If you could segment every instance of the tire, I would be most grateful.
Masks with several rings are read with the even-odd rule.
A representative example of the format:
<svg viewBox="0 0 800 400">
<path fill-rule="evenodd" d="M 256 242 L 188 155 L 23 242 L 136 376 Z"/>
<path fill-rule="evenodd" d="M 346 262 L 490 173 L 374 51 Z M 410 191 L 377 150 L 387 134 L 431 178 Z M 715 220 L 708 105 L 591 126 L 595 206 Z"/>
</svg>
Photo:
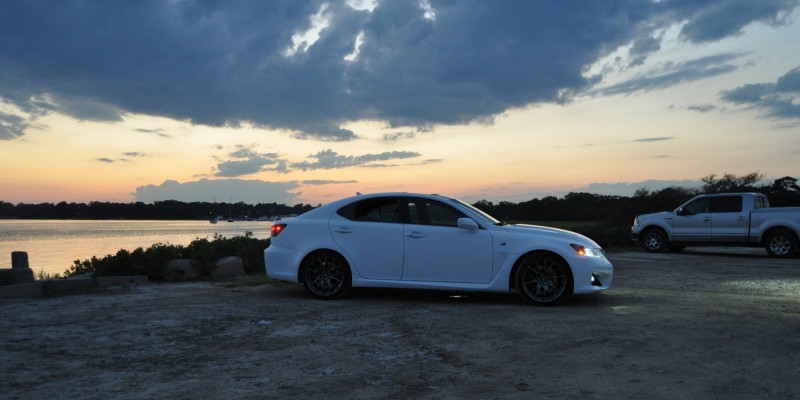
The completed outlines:
<svg viewBox="0 0 800 400">
<path fill-rule="evenodd" d="M 515 281 L 517 292 L 526 303 L 537 305 L 552 305 L 560 302 L 571 293 L 572 279 L 572 273 L 565 261 L 553 255 L 545 253 L 535 253 L 525 257 L 521 262 L 516 272 Z"/>
<path fill-rule="evenodd" d="M 339 254 L 335 252 L 326 250 L 313 253 L 304 260 L 301 267 L 301 278 L 306 289 L 316 298 L 327 300 L 340 298 L 347 294 L 351 287 L 351 272 L 347 261 Z"/>
<path fill-rule="evenodd" d="M 765 248 L 770 256 L 780 258 L 788 258 L 793 256 L 798 253 L 798 240 L 791 231 L 784 229 L 778 230 L 767 235 L 765 242 Z"/>
<path fill-rule="evenodd" d="M 641 234 L 641 246 L 648 252 L 663 252 L 669 246 L 669 242 L 665 232 L 657 228 L 648 228 Z"/>
</svg>

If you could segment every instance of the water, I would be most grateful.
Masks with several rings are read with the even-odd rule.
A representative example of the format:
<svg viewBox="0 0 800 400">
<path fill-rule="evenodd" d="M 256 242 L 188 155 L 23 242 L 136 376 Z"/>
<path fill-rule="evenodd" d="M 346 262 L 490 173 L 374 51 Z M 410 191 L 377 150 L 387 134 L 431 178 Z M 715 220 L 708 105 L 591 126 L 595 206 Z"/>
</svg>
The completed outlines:
<svg viewBox="0 0 800 400">
<path fill-rule="evenodd" d="M 29 263 L 34 272 L 62 273 L 70 267 L 75 260 L 85 260 L 94 256 L 101 257 L 115 253 L 122 248 L 131 251 L 139 247 L 146 248 L 156 243 L 167 243 L 177 245 L 187 245 L 193 240 L 199 238 L 213 239 L 214 233 L 229 237 L 245 235 L 248 231 L 253 233 L 254 238 L 267 239 L 272 222 L 230 222 L 222 221 L 214 225 L 206 221 L 130 221 L 108 220 L 98 221 L 76 220 L 0 220 L 0 268 L 11 268 L 11 251 L 27 251 Z"/>
</svg>

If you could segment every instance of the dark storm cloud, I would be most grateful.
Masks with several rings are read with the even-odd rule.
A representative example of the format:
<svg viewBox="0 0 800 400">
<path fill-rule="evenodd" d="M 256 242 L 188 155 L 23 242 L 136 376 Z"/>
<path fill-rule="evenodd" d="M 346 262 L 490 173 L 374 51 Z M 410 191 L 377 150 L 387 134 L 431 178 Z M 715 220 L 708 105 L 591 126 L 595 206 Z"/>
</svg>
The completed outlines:
<svg viewBox="0 0 800 400">
<path fill-rule="evenodd" d="M 746 84 L 732 90 L 722 92 L 721 99 L 727 102 L 755 109 L 761 111 L 763 116 L 767 118 L 786 119 L 800 119 L 800 66 L 791 70 L 779 78 L 773 83 Z"/>
<path fill-rule="evenodd" d="M 436 124 L 491 123 L 495 116 L 511 108 L 540 103 L 562 103 L 591 88 L 602 76 L 585 77 L 586 67 L 620 47 L 630 45 L 628 65 L 638 65 L 661 46 L 659 37 L 668 26 L 682 24 L 681 38 L 695 44 L 739 34 L 750 23 L 780 24 L 797 5 L 796 0 L 658 1 L 534 1 L 430 0 L 424 8 L 416 1 L 379 1 L 373 11 L 352 9 L 344 0 L 202 1 L 45 1 L 7 0 L 0 15 L 0 97 L 32 118 L 50 112 L 63 112 L 80 119 L 116 121 L 127 112 L 174 118 L 214 126 L 236 126 L 245 121 L 258 126 L 287 130 L 297 137 L 326 140 L 352 140 L 356 134 L 340 126 L 349 121 L 377 118 L 393 126 L 429 127 Z M 609 93 L 649 90 L 731 71 L 732 65 L 722 62 L 696 67 L 684 65 L 674 71 L 614 88 Z M 0 114 L 0 140 L 22 136 L 27 123 Z M 300 35 L 316 25 L 321 30 L 301 43 Z M 232 165 L 224 168 L 246 170 L 246 165 Z M 313 22 L 316 15 L 326 23 Z"/>
</svg>

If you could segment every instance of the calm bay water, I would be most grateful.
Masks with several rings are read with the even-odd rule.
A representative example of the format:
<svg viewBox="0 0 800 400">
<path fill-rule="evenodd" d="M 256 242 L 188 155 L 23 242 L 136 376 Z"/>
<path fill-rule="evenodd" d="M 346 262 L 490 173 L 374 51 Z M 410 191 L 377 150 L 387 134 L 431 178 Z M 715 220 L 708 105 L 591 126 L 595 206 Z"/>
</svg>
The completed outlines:
<svg viewBox="0 0 800 400">
<path fill-rule="evenodd" d="M 131 251 L 139 247 L 146 248 L 155 243 L 167 243 L 177 245 L 187 245 L 196 238 L 205 238 L 212 239 L 215 233 L 226 237 L 243 236 L 249 231 L 255 238 L 264 239 L 268 237 L 272 222 L 230 222 L 222 221 L 214 225 L 206 221 L 142 221 L 34 220 L 0 220 L 0 268 L 11 268 L 11 251 L 28 251 L 29 265 L 35 272 L 62 273 L 72 265 L 75 260 L 84 260 L 95 256 L 102 257 L 109 254 L 114 254 L 122 248 Z"/>
</svg>

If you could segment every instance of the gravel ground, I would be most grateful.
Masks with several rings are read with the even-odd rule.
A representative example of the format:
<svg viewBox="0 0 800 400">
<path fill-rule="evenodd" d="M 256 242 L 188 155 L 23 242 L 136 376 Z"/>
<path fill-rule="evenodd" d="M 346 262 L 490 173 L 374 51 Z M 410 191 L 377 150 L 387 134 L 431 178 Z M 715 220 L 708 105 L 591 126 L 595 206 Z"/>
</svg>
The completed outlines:
<svg viewBox="0 0 800 400">
<path fill-rule="evenodd" d="M 458 293 L 358 290 L 345 299 L 334 301 L 313 300 L 299 285 L 246 286 L 238 282 L 201 282 L 177 284 L 149 284 L 86 294 L 43 299 L 5 299 L 0 316 L 0 399 L 306 398 L 321 399 L 514 399 L 518 398 L 647 399 L 701 398 L 720 399 L 800 398 L 800 259 L 779 260 L 766 257 L 762 249 L 689 249 L 680 254 L 649 254 L 635 251 L 611 253 L 610 258 L 616 267 L 614 287 L 601 295 L 577 296 L 556 307 L 525 306 L 515 295 L 485 295 Z"/>
</svg>

